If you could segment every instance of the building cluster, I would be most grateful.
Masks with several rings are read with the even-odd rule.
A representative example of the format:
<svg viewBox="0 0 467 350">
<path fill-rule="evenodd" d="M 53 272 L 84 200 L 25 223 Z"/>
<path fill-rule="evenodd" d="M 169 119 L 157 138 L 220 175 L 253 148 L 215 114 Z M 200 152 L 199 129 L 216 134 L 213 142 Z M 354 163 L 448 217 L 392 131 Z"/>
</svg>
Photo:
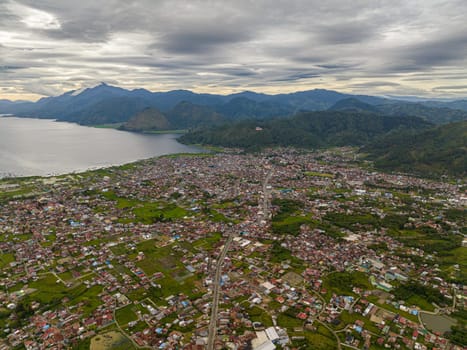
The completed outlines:
<svg viewBox="0 0 467 350">
<path fill-rule="evenodd" d="M 13 197 L 0 205 L 0 350 L 24 345 L 26 349 L 67 349 L 87 341 L 91 343 L 105 332 L 119 332 L 131 346 L 164 349 L 205 349 L 208 342 L 210 313 L 215 283 L 220 283 L 221 293 L 215 343 L 216 349 L 292 349 L 324 337 L 329 341 L 368 350 L 372 345 L 395 349 L 462 349 L 423 321 L 423 311 L 429 311 L 442 317 L 466 306 L 466 290 L 463 285 L 452 281 L 465 272 L 465 266 L 454 263 L 443 269 L 437 264 L 437 251 L 410 244 L 396 236 L 391 218 L 405 218 L 396 229 L 409 233 L 426 228 L 433 236 L 461 237 L 464 221 L 440 214 L 450 210 L 462 210 L 467 203 L 462 185 L 374 171 L 356 161 L 352 149 L 316 152 L 303 152 L 280 149 L 253 155 L 231 153 L 201 156 L 162 157 L 133 165 L 53 178 L 22 180 L 1 189 L 7 193 L 25 186 L 31 192 L 21 197 Z M 396 299 L 393 293 L 397 287 L 414 280 L 421 285 L 438 290 L 447 303 L 428 309 Z M 328 282 L 335 275 L 366 275 L 364 284 L 340 290 Z M 282 209 L 279 200 L 301 203 L 282 223 L 276 222 Z M 236 233 L 225 260 L 219 261 L 229 231 Z M 280 233 L 280 226 L 299 222 L 293 234 Z M 221 280 L 215 281 L 216 264 L 223 265 Z M 353 220 L 343 225 L 340 218 Z"/>
</svg>

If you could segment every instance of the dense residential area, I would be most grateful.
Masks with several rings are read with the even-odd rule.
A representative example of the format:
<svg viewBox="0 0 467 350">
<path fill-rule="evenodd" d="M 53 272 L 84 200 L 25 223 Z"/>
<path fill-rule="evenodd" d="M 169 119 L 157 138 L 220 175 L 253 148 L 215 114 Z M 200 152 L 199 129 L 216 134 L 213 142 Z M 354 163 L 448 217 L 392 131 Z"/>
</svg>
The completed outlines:
<svg viewBox="0 0 467 350">
<path fill-rule="evenodd" d="M 222 153 L 168 156 L 117 167 L 55 177 L 6 179 L 0 180 L 0 349 L 210 349 L 349 349 L 464 349 L 467 345 L 465 323 L 467 255 L 465 208 L 467 201 L 465 181 L 456 179 L 428 180 L 399 173 L 378 172 L 351 147 L 319 151 L 303 151 L 281 148 L 252 154 L 231 150 Z"/>
</svg>

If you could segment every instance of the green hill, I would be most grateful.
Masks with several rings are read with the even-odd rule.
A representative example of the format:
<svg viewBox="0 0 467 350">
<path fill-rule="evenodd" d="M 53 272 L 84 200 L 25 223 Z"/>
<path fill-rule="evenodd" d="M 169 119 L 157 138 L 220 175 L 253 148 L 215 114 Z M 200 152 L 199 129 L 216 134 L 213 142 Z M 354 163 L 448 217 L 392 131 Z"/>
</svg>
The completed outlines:
<svg viewBox="0 0 467 350">
<path fill-rule="evenodd" d="M 166 113 L 169 121 L 173 129 L 187 129 L 207 125 L 215 125 L 225 121 L 224 117 L 209 107 L 194 104 L 190 102 L 183 101 L 178 104 L 170 111 Z"/>
<path fill-rule="evenodd" d="M 380 113 L 387 115 L 398 116 L 416 116 L 436 124 L 443 124 L 460 121 L 467 120 L 467 112 L 465 111 L 442 107 L 432 107 L 424 105 L 420 103 L 405 103 L 400 102 L 396 103 L 390 103 L 376 106 Z"/>
<path fill-rule="evenodd" d="M 180 138 L 180 142 L 208 144 L 229 147 L 239 147 L 249 149 L 254 149 L 271 146 L 318 147 L 357 145 L 363 145 L 388 132 L 397 128 L 414 129 L 426 128 L 432 124 L 415 117 L 390 117 L 370 113 L 331 111 L 301 113 L 291 118 L 258 121 L 251 120 L 224 125 L 217 127 L 194 130 Z"/>
<path fill-rule="evenodd" d="M 406 131 L 407 132 L 390 133 L 381 139 L 366 146 L 361 150 L 369 154 L 368 158 L 374 160 L 376 167 L 387 170 L 396 170 L 406 172 L 416 173 L 426 176 L 452 175 L 464 177 L 467 175 L 467 121 L 454 123 L 441 126 L 420 132 Z"/>
<path fill-rule="evenodd" d="M 151 131 L 166 130 L 187 129 L 210 125 L 218 125 L 226 120 L 223 116 L 210 108 L 205 106 L 201 106 L 185 101 L 178 104 L 168 112 L 163 113 L 154 108 L 147 108 L 131 117 L 128 121 L 121 126 L 121 130 L 136 131 Z"/>
<path fill-rule="evenodd" d="M 127 122 L 120 129 L 131 131 L 161 130 L 170 130 L 170 124 L 166 116 L 156 109 L 154 108 L 148 108 L 135 115 Z"/>
</svg>

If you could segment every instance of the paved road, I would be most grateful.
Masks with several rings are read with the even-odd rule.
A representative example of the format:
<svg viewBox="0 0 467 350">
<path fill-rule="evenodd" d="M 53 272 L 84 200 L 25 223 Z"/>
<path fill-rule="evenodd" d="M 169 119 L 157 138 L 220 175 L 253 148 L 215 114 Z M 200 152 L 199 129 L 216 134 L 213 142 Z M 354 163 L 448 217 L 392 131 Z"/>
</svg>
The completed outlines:
<svg viewBox="0 0 467 350">
<path fill-rule="evenodd" d="M 213 299 L 211 309 L 211 314 L 209 328 L 209 332 L 207 344 L 207 350 L 214 350 L 214 345 L 217 333 L 218 307 L 220 292 L 220 282 L 222 271 L 222 267 L 223 263 L 233 239 L 237 233 L 233 228 L 227 239 L 223 249 L 217 261 L 215 276 L 213 282 Z M 257 218 L 261 221 L 262 219 L 267 220 L 269 219 L 269 208 L 270 194 L 271 190 L 267 189 L 269 181 L 272 175 L 272 170 L 269 170 L 262 184 L 264 197 L 263 202 L 263 211 L 264 215 L 263 218 Z"/>
<path fill-rule="evenodd" d="M 262 206 L 263 216 L 258 218 L 258 219 L 261 224 L 262 219 L 266 221 L 270 219 L 270 201 L 271 189 L 268 189 L 268 184 L 272 175 L 272 170 L 269 170 L 263 182 L 263 201 Z"/>
<path fill-rule="evenodd" d="M 222 267 L 223 263 L 232 241 L 236 234 L 233 230 L 229 235 L 222 251 L 218 259 L 216 268 L 215 277 L 213 283 L 214 287 L 213 294 L 213 298 L 211 310 L 211 315 L 209 327 L 209 331 L 207 347 L 208 350 L 214 350 L 214 343 L 216 338 L 217 332 L 218 307 L 220 292 L 220 282 L 222 271 Z"/>
</svg>

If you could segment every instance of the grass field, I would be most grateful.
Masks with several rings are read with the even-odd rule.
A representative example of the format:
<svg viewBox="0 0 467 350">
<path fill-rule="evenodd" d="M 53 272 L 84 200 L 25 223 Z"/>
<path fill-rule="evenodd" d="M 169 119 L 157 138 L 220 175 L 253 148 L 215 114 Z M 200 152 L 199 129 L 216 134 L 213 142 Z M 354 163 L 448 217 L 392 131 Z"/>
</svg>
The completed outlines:
<svg viewBox="0 0 467 350">
<path fill-rule="evenodd" d="M 329 173 L 324 173 L 309 171 L 303 173 L 308 176 L 312 176 L 326 178 L 334 178 L 334 175 Z"/>
<path fill-rule="evenodd" d="M 307 331 L 303 332 L 304 340 L 294 340 L 293 343 L 299 349 L 327 350 L 333 350 L 337 349 L 337 345 L 336 340 L 332 333 L 326 328 L 319 323 L 316 327 L 316 331 Z"/>
<path fill-rule="evenodd" d="M 167 220 L 178 219 L 191 215 L 192 213 L 183 208 L 180 207 L 173 203 L 168 203 L 148 201 L 143 201 L 121 197 L 117 196 L 114 192 L 109 191 L 101 194 L 106 198 L 117 202 L 116 207 L 122 209 L 131 209 L 131 211 L 134 215 L 134 219 L 130 219 L 130 221 L 140 222 L 146 224 L 151 224 L 155 222 Z M 122 219 L 121 220 L 126 222 L 129 219 Z"/>
<path fill-rule="evenodd" d="M 252 306 L 254 307 L 248 308 L 247 306 L 246 311 L 250 317 L 250 320 L 254 322 L 258 322 L 262 323 L 264 327 L 269 327 L 273 326 L 273 323 L 270 315 L 264 310 L 256 306 Z"/>
<path fill-rule="evenodd" d="M 77 305 L 81 303 L 84 304 L 80 308 L 82 311 L 84 317 L 89 316 L 98 306 L 102 304 L 101 300 L 98 296 L 102 291 L 102 286 L 97 285 L 89 288 L 83 287 L 85 285 L 81 285 L 76 288 L 81 288 L 82 291 L 79 294 L 75 292 L 76 297 L 69 301 L 68 305 Z"/>
<path fill-rule="evenodd" d="M 362 272 L 354 271 L 356 272 L 337 272 L 331 273 L 325 277 L 323 283 L 323 287 L 327 289 L 326 298 L 328 300 L 330 299 L 333 293 L 340 295 L 349 295 L 353 296 L 355 295 L 352 291 L 353 287 L 357 287 L 361 288 L 365 290 L 369 290 L 373 289 L 370 283 L 366 274 Z"/>
<path fill-rule="evenodd" d="M 89 350 L 132 350 L 137 348 L 133 344 L 129 339 L 119 332 L 111 331 L 106 333 L 100 334 L 91 339 Z"/>
<path fill-rule="evenodd" d="M 139 318 L 138 317 L 134 311 L 135 310 L 136 310 L 135 306 L 133 304 L 129 304 L 129 305 L 115 311 L 116 319 L 116 320 L 121 327 L 125 326 L 126 325 L 130 322 L 135 321 Z"/>
<path fill-rule="evenodd" d="M 154 240 L 141 242 L 137 247 L 137 251 L 142 251 L 145 255 L 144 259 L 136 263 L 149 277 L 156 272 L 162 272 L 165 276 L 157 281 L 162 286 L 162 296 L 166 297 L 173 294 L 183 293 L 189 296 L 193 296 L 197 293 L 195 283 L 199 278 L 195 275 L 191 275 L 186 268 L 180 261 L 184 255 L 182 251 L 173 249 L 178 243 L 174 243 L 163 247 L 156 247 Z"/>
<path fill-rule="evenodd" d="M 98 297 L 98 296 L 102 291 L 102 286 L 95 286 L 88 288 L 83 283 L 73 288 L 68 288 L 62 283 L 57 281 L 56 277 L 49 273 L 47 276 L 37 281 L 35 281 L 30 284 L 30 288 L 36 289 L 36 291 L 29 295 L 28 298 L 39 302 L 43 305 L 48 304 L 59 304 L 64 297 L 69 299 L 68 306 L 76 305 L 82 302 L 81 310 L 85 316 L 90 314 L 102 303 Z"/>
<path fill-rule="evenodd" d="M 278 315 L 277 320 L 277 324 L 282 327 L 289 329 L 293 329 L 295 327 L 302 327 L 304 323 L 305 322 L 297 318 L 292 317 L 284 313 L 282 313 Z"/>
<path fill-rule="evenodd" d="M 58 301 L 62 298 L 68 295 L 67 288 L 61 282 L 57 281 L 56 277 L 49 273 L 46 277 L 30 283 L 30 288 L 36 289 L 37 291 L 31 294 L 30 298 L 38 301 L 42 304 L 47 304 L 53 301 Z"/>
<path fill-rule="evenodd" d="M 217 232 L 198 240 L 193 243 L 193 247 L 197 248 L 197 249 L 209 251 L 213 249 L 214 245 L 219 242 L 222 238 L 222 234 L 218 232 Z"/>
<path fill-rule="evenodd" d="M 2 269 L 10 264 L 10 263 L 15 261 L 15 259 L 14 254 L 10 253 L 6 253 L 4 254 L 0 254 L 0 269 Z"/>
</svg>

